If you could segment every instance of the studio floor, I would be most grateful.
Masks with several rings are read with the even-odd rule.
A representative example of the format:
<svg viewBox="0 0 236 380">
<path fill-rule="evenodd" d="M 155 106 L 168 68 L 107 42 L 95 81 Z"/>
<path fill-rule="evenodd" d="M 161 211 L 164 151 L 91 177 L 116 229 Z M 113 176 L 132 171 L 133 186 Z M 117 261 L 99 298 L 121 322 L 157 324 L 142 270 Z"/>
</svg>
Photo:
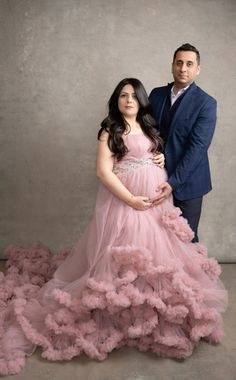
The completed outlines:
<svg viewBox="0 0 236 380">
<path fill-rule="evenodd" d="M 143 353 L 131 348 L 123 348 L 112 352 L 107 360 L 100 362 L 94 361 L 84 356 L 79 357 L 67 362 L 50 362 L 46 361 L 40 357 L 40 350 L 37 350 L 34 355 L 28 358 L 26 366 L 19 375 L 11 376 L 6 376 L 5 379 L 26 380 L 236 380 L 236 264 L 222 264 L 223 272 L 221 278 L 229 292 L 229 306 L 227 311 L 224 315 L 225 335 L 220 345 L 213 346 L 201 341 L 191 357 L 184 361 L 179 361 L 167 359 L 159 358 L 150 353 Z M 0 269 L 3 269 L 3 262 L 0 262 Z"/>
</svg>

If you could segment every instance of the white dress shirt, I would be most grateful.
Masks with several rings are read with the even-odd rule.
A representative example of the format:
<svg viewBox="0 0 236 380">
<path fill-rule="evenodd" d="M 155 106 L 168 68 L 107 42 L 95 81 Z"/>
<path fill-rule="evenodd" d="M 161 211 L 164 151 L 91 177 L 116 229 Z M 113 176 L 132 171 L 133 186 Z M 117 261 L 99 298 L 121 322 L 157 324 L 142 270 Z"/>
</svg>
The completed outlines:
<svg viewBox="0 0 236 380">
<path fill-rule="evenodd" d="M 174 84 L 171 89 L 171 107 L 174 103 L 179 97 L 180 96 L 188 89 L 190 85 L 186 86 L 187 87 L 180 89 L 175 95 L 173 90 L 174 88 Z"/>
</svg>

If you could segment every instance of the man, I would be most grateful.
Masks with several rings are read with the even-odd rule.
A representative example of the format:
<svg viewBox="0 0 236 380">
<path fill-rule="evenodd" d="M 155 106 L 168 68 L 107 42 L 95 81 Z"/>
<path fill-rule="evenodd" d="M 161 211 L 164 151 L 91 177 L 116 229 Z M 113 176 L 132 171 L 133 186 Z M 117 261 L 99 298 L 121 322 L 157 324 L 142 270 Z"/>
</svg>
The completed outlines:
<svg viewBox="0 0 236 380">
<path fill-rule="evenodd" d="M 153 109 L 153 114 L 158 124 L 160 134 L 164 141 L 164 151 L 168 176 L 168 181 L 162 184 L 157 188 L 160 192 L 154 204 L 159 204 L 173 192 L 174 204 L 181 209 L 183 215 L 188 221 L 190 226 L 195 234 L 193 242 L 198 242 L 198 227 L 201 211 L 203 195 L 207 193 L 212 189 L 208 156 L 207 152 L 211 142 L 214 133 L 216 121 L 216 100 L 207 94 L 195 84 L 194 80 L 200 72 L 200 55 L 197 49 L 193 46 L 187 43 L 178 48 L 174 54 L 172 66 L 172 71 L 174 82 L 166 86 L 152 89 L 149 99 Z"/>
</svg>

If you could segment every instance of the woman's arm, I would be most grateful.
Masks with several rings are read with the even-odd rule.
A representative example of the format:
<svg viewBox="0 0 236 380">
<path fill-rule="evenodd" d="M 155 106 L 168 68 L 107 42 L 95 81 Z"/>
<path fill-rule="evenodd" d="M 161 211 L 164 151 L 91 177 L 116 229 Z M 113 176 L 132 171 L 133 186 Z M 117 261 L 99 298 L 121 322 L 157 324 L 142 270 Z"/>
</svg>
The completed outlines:
<svg viewBox="0 0 236 380">
<path fill-rule="evenodd" d="M 140 210 L 145 210 L 152 206 L 152 202 L 148 202 L 148 197 L 140 196 L 134 196 L 123 184 L 119 179 L 113 172 L 114 159 L 113 155 L 108 146 L 108 133 L 104 132 L 98 141 L 97 153 L 96 170 L 97 177 L 98 177 L 105 187 L 121 200 L 127 204 L 135 209 Z"/>
</svg>

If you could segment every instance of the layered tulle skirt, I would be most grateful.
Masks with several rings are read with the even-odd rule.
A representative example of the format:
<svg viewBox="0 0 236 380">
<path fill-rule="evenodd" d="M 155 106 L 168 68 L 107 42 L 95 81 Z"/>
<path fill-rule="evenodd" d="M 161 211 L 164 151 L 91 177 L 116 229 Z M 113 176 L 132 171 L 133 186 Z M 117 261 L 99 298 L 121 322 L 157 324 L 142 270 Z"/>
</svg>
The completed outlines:
<svg viewBox="0 0 236 380">
<path fill-rule="evenodd" d="M 29 250 L 11 245 L 6 252 L 8 257 L 7 272 L 1 277 L 0 286 L 1 327 L 0 370 L 1 374 L 16 373 L 24 366 L 25 356 L 31 354 L 37 346 L 41 347 L 43 357 L 50 360 L 68 360 L 83 353 L 94 359 L 103 360 L 114 349 L 125 345 L 173 358 L 184 358 L 189 356 L 201 338 L 218 343 L 223 334 L 221 314 L 225 311 L 227 304 L 227 293 L 219 279 L 220 267 L 215 259 L 207 257 L 206 249 L 199 244 L 191 244 L 193 234 L 185 220 L 180 215 L 180 210 L 174 207 L 170 198 L 162 204 L 144 211 L 137 211 L 122 202 L 101 185 L 97 195 L 94 217 L 79 241 L 72 249 L 53 255 L 46 248 L 39 244 L 34 244 Z M 156 167 L 148 160 L 140 165 L 117 166 L 117 174 L 133 194 L 154 197 L 157 185 L 167 179 L 165 171 Z"/>
</svg>

